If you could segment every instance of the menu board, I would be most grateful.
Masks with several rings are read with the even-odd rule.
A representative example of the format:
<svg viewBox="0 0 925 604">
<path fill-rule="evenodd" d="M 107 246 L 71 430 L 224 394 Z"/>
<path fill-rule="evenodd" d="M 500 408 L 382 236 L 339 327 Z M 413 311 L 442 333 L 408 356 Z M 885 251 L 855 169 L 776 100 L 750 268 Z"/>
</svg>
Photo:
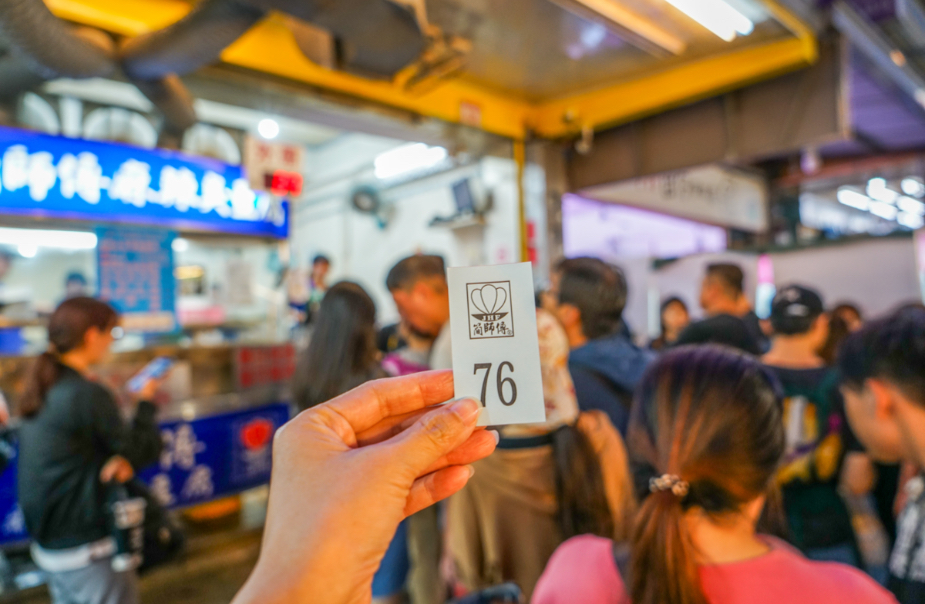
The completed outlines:
<svg viewBox="0 0 925 604">
<path fill-rule="evenodd" d="M 101 228 L 97 230 L 98 242 L 97 250 L 98 264 L 99 296 L 114 306 L 122 316 L 122 325 L 126 331 L 151 333 L 173 331 L 177 324 L 175 312 L 175 284 L 173 270 L 172 243 L 176 234 L 170 231 L 129 228 Z"/>
</svg>

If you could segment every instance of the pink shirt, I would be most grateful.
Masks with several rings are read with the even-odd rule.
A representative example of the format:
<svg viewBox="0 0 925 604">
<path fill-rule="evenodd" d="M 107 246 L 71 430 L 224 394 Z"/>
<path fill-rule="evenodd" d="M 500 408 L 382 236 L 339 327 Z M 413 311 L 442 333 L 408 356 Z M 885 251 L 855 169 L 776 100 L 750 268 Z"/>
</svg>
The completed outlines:
<svg viewBox="0 0 925 604">
<path fill-rule="evenodd" d="M 703 589 L 711 604 L 843 604 L 897 604 L 893 596 L 860 570 L 840 564 L 809 561 L 785 543 L 769 537 L 763 537 L 773 549 L 769 553 L 753 559 L 727 564 L 701 566 L 700 572 Z M 579 602 L 583 604 L 624 604 L 626 596 L 624 585 L 614 562 L 612 541 L 592 535 L 583 535 L 568 540 L 555 551 L 536 587 L 531 604 L 562 604 Z"/>
</svg>

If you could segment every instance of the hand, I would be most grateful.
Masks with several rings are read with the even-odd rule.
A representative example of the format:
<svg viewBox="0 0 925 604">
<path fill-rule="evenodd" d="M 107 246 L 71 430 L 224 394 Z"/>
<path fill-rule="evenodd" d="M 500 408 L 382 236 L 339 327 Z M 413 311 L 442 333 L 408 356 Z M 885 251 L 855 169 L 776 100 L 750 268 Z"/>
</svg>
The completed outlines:
<svg viewBox="0 0 925 604">
<path fill-rule="evenodd" d="M 153 402 L 157 392 L 163 383 L 163 379 L 149 379 L 140 390 L 136 391 L 136 398 L 141 401 Z"/>
<path fill-rule="evenodd" d="M 372 578 L 401 519 L 451 495 L 463 487 L 473 472 L 465 465 L 491 454 L 497 442 L 497 434 L 475 428 L 481 404 L 468 398 L 424 413 L 430 407 L 453 397 L 452 372 L 440 371 L 370 382 L 327 403 L 301 413 L 278 432 L 273 445 L 273 472 L 263 546 L 256 568 L 232 604 L 311 602 L 315 604 L 369 603 Z"/>
<path fill-rule="evenodd" d="M 109 459 L 104 465 L 100 472 L 100 479 L 102 483 L 106 484 L 114 481 L 118 483 L 124 483 L 133 478 L 134 474 L 134 470 L 130 463 L 123 457 L 117 455 Z"/>
</svg>

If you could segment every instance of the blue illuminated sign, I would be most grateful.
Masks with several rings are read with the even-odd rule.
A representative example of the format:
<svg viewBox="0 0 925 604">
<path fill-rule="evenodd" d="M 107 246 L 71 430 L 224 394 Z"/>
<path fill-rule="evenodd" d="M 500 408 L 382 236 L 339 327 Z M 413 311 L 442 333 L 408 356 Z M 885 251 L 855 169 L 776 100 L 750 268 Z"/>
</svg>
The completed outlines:
<svg viewBox="0 0 925 604">
<path fill-rule="evenodd" d="M 147 150 L 123 144 L 72 139 L 0 127 L 0 213 L 44 217 L 153 225 L 179 229 L 214 231 L 266 237 L 285 238 L 288 234 L 289 203 L 251 189 L 242 168 L 208 158 L 193 157 L 163 149 Z"/>
</svg>

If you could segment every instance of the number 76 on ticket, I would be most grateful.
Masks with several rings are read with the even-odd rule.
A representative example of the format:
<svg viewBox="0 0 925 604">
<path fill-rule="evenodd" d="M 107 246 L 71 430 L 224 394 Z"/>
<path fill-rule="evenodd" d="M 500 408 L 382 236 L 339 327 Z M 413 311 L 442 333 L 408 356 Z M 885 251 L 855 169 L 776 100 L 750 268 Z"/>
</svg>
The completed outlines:
<svg viewBox="0 0 925 604">
<path fill-rule="evenodd" d="M 514 264 L 474 267 L 448 268 L 447 275 L 450 304 L 450 316 L 455 396 L 475 398 L 482 403 L 479 426 L 525 423 L 545 422 L 545 412 L 539 354 L 531 263 Z"/>
</svg>

